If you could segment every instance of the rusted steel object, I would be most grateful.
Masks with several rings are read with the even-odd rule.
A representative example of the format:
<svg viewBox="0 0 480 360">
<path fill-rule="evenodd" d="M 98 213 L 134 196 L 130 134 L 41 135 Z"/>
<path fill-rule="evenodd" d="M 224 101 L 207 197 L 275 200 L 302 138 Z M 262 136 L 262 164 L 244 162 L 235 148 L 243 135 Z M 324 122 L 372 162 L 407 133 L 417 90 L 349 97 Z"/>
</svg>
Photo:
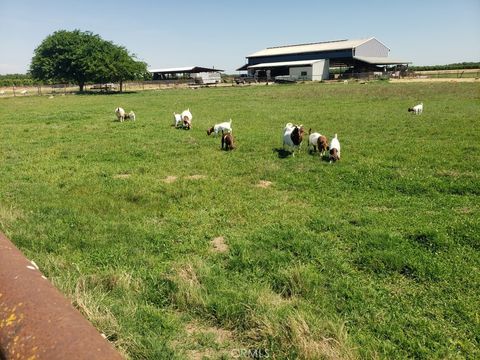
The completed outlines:
<svg viewBox="0 0 480 360">
<path fill-rule="evenodd" d="M 123 359 L 108 341 L 104 339 L 101 335 L 42 274 L 35 265 L 22 254 L 5 235 L 0 232 L 0 360 L 18 359 L 46 359 L 50 360 L 83 359 Z"/>
</svg>

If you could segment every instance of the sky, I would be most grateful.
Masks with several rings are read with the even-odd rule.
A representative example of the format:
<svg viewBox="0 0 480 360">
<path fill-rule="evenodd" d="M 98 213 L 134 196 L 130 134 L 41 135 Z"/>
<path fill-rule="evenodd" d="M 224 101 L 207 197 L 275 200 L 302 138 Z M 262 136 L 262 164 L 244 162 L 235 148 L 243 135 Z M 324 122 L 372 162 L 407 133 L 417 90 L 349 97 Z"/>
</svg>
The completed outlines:
<svg viewBox="0 0 480 360">
<path fill-rule="evenodd" d="M 140 60 L 145 61 L 149 68 L 163 68 L 193 66 L 214 67 L 233 75 L 246 61 L 246 56 L 267 47 L 345 39 L 360 39 L 374 37 L 390 49 L 389 57 L 412 62 L 412 65 L 439 65 L 460 62 L 480 62 L 480 0 L 405 0 L 401 1 L 361 0 L 326 1 L 322 0 L 244 0 L 240 1 L 214 0 L 195 1 L 191 0 L 156 1 L 138 0 L 44 0 L 0 0 L 0 74 L 27 73 L 35 49 L 48 36 L 59 30 L 73 30 L 90 31 L 118 45 L 124 46 Z"/>
</svg>

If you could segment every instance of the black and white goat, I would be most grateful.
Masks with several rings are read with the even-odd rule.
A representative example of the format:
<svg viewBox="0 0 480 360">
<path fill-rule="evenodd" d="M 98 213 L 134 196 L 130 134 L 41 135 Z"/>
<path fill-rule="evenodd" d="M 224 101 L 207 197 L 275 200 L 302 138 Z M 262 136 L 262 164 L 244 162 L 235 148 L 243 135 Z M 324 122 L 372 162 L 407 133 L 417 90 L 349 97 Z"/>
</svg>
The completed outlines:
<svg viewBox="0 0 480 360">
<path fill-rule="evenodd" d="M 283 149 L 286 146 L 293 148 L 292 156 L 295 156 L 295 150 L 299 148 L 301 144 L 303 139 L 304 131 L 303 125 L 295 125 L 291 123 L 286 123 L 283 133 Z"/>
<path fill-rule="evenodd" d="M 423 102 L 419 104 L 412 107 L 408 109 L 409 112 L 413 112 L 416 115 L 420 115 L 423 111 Z"/>
</svg>

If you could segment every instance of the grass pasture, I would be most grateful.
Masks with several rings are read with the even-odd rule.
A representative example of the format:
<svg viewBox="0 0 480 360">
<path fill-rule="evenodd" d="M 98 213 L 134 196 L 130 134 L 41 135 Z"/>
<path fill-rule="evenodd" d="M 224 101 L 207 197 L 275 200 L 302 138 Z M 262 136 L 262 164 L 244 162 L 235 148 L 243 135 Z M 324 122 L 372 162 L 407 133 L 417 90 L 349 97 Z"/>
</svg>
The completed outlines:
<svg viewBox="0 0 480 360">
<path fill-rule="evenodd" d="M 480 218 L 480 85 L 476 83 L 431 83 L 393 84 L 380 82 L 364 84 L 309 84 L 150 91 L 126 94 L 12 98 L 0 99 L 0 229 L 12 239 L 126 357 L 134 359 L 207 358 L 341 359 L 479 358 Z M 296 156 L 281 157 L 281 132 L 286 122 L 301 123 L 330 137 L 337 132 L 342 146 L 342 161 L 332 165 L 307 152 L 305 144 Z M 232 152 L 220 151 L 220 139 L 206 136 L 207 127 L 232 117 L 238 148 Z M 170 128 L 174 112 L 189 107 L 193 114 L 193 130 L 187 131 Z M 137 122 L 114 122 L 114 110 L 118 105 L 137 113 Z M 418 117 L 407 112 L 407 108 L 423 100 L 425 113 Z"/>
</svg>

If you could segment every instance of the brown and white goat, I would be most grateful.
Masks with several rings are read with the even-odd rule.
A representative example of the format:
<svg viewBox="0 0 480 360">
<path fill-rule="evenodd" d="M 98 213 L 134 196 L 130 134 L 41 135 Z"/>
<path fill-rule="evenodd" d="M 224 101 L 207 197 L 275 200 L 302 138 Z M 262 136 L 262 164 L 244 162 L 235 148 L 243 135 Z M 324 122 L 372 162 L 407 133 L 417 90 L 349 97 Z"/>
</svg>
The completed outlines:
<svg viewBox="0 0 480 360">
<path fill-rule="evenodd" d="M 212 127 L 207 130 L 207 135 L 214 133 L 215 137 L 220 132 L 224 133 L 231 132 L 232 132 L 232 122 L 231 118 L 228 122 L 224 122 L 216 124 Z"/>
<path fill-rule="evenodd" d="M 232 134 L 233 133 L 222 133 L 221 144 L 221 149 L 227 150 L 226 151 L 235 149 L 234 138 Z"/>
<path fill-rule="evenodd" d="M 185 110 L 181 113 L 181 117 L 183 121 L 183 128 L 188 129 L 188 130 L 192 128 L 192 119 L 193 117 L 189 109 L 186 110 Z"/>
<path fill-rule="evenodd" d="M 337 134 L 335 134 L 331 141 L 329 146 L 329 150 L 330 156 L 329 155 L 330 161 L 330 163 L 341 160 L 340 159 L 340 143 L 337 137 Z"/>
<path fill-rule="evenodd" d="M 312 147 L 313 145 L 313 150 L 314 152 L 319 151 L 320 157 L 322 157 L 328 149 L 328 141 L 327 137 L 317 132 L 312 133 L 310 128 L 309 130 L 309 149 L 311 145 Z"/>
</svg>

